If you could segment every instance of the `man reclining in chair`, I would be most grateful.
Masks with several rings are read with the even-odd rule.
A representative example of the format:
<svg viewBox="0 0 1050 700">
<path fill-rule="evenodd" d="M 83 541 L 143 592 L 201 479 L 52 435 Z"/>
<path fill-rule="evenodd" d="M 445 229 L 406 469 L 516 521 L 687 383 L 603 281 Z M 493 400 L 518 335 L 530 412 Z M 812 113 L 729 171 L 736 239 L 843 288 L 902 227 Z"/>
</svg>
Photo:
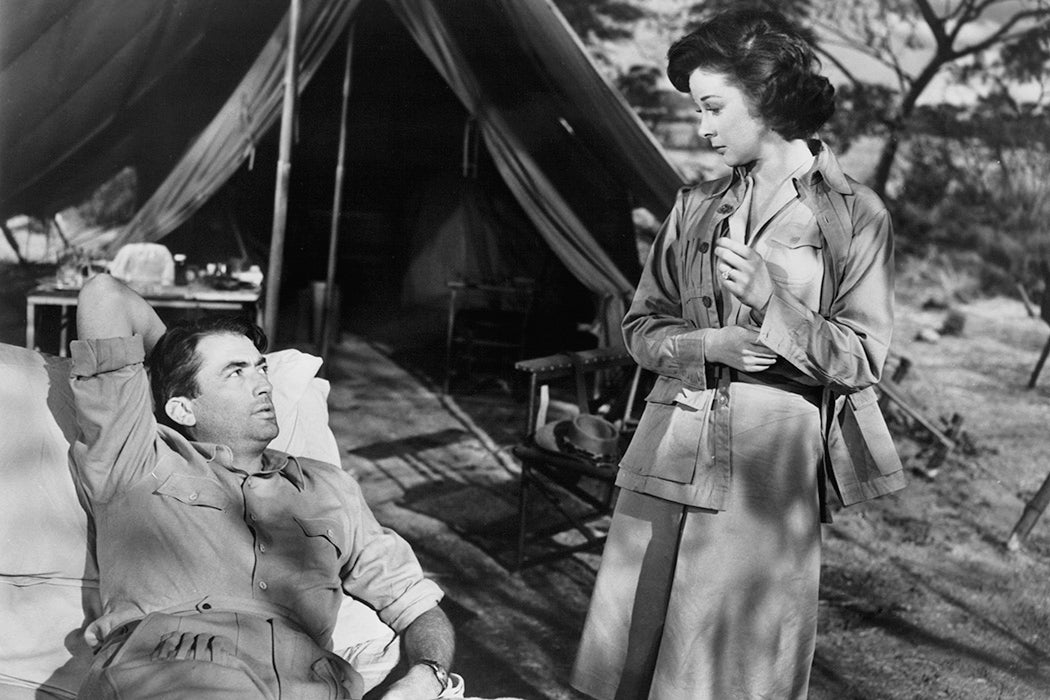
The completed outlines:
<svg viewBox="0 0 1050 700">
<path fill-rule="evenodd" d="M 378 524 L 354 480 L 339 467 L 266 449 L 278 432 L 264 355 L 265 337 L 257 325 L 225 318 L 168 330 L 145 300 L 107 274 L 86 283 L 78 304 L 78 341 L 73 342 L 73 387 L 81 434 L 72 451 L 78 480 L 95 522 L 103 614 L 85 633 L 98 649 L 80 698 L 290 698 L 360 698 L 362 679 L 345 660 L 326 650 L 342 598 L 347 593 L 367 603 L 401 636 L 408 669 L 383 695 L 387 700 L 437 698 L 446 688 L 454 644 L 452 626 L 437 604 L 443 594 L 423 573 L 407 542 Z"/>
</svg>

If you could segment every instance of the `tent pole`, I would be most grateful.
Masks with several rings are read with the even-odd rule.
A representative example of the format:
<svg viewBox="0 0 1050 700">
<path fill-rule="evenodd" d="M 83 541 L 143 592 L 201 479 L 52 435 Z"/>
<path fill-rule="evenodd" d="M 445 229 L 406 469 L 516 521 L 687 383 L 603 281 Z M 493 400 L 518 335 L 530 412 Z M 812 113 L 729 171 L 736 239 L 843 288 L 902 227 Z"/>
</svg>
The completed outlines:
<svg viewBox="0 0 1050 700">
<path fill-rule="evenodd" d="M 290 0 L 288 31 L 289 35 L 286 56 L 283 99 L 273 225 L 266 285 L 266 295 L 264 319 L 264 329 L 271 342 L 275 342 L 287 215 L 290 169 L 290 161 L 297 89 L 298 29 L 300 10 L 300 0 Z"/>
<path fill-rule="evenodd" d="M 324 302 L 322 307 L 321 332 L 318 341 L 318 355 L 326 362 L 331 331 L 330 326 L 330 318 L 334 300 L 334 285 L 338 251 L 339 229 L 342 201 L 342 192 L 344 179 L 347 132 L 348 101 L 351 88 L 351 70 L 355 23 L 351 20 L 347 33 L 347 46 L 343 77 L 341 115 L 337 161 L 335 176 Z"/>
</svg>

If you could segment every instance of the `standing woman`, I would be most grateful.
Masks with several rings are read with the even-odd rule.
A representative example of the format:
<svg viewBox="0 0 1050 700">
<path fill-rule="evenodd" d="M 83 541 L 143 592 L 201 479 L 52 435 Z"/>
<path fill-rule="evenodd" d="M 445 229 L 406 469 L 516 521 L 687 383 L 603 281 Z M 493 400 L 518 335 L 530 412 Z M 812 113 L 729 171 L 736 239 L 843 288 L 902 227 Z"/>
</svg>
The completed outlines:
<svg viewBox="0 0 1050 700">
<path fill-rule="evenodd" d="M 845 505 L 903 488 L 902 469 L 871 390 L 880 377 L 892 330 L 892 229 L 886 207 L 872 191 L 844 175 L 829 149 L 813 136 L 834 111 L 834 92 L 806 40 L 780 14 L 756 11 L 731 11 L 714 17 L 670 47 L 668 74 L 676 88 L 691 95 L 699 116 L 699 131 L 733 170 L 731 176 L 683 189 L 655 241 L 623 328 L 627 346 L 640 365 L 659 375 L 616 481 L 621 487 L 573 675 L 573 686 L 602 700 L 805 699 L 815 644 L 820 560 L 820 523 L 825 513 L 825 482 L 830 481 Z"/>
</svg>

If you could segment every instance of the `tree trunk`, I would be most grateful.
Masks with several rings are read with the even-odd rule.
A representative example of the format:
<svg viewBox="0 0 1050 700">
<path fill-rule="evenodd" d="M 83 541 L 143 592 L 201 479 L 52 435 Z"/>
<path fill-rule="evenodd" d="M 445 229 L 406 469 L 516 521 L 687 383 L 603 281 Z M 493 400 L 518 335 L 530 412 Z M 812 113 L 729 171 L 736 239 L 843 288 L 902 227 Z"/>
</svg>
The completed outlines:
<svg viewBox="0 0 1050 700">
<path fill-rule="evenodd" d="M 873 178 L 872 188 L 884 199 L 885 190 L 903 138 L 910 132 L 910 121 L 919 98 L 943 65 L 950 62 L 945 49 L 941 47 L 919 74 L 904 95 L 896 114 L 888 123 L 889 129 L 887 139 L 883 147 Z"/>
<path fill-rule="evenodd" d="M 872 187 L 881 198 L 885 199 L 886 188 L 900 145 L 899 127 L 892 127 L 882 148 L 879 159 L 873 177 Z"/>
</svg>

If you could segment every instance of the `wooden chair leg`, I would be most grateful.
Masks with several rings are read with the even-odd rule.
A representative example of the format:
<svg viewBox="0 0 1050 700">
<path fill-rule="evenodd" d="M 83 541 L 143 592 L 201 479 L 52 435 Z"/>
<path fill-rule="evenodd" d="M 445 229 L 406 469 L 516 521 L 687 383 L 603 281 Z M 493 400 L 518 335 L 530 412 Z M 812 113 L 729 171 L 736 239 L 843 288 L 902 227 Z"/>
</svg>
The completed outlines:
<svg viewBox="0 0 1050 700">
<path fill-rule="evenodd" d="M 1050 338 L 1048 338 L 1035 367 L 1028 383 L 1028 388 L 1034 388 L 1039 375 L 1050 353 Z"/>
<path fill-rule="evenodd" d="M 528 492 L 530 476 L 530 470 L 528 464 L 523 461 L 521 469 L 519 497 L 519 513 L 516 560 L 515 565 L 515 570 L 519 571 L 523 568 L 525 543 L 527 523 Z"/>
<path fill-rule="evenodd" d="M 1012 551 L 1019 549 L 1022 543 L 1046 508 L 1050 503 L 1050 476 L 1048 476 L 1032 499 L 1025 505 L 1022 515 L 1012 531 L 1007 544 L 1007 548 Z"/>
</svg>

